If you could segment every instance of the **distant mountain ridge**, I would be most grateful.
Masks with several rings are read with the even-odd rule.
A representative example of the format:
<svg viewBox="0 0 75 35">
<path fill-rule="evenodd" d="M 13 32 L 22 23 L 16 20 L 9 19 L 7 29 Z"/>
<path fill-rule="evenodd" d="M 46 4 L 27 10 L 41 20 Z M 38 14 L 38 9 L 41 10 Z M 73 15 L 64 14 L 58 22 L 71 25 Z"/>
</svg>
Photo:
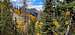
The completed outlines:
<svg viewBox="0 0 75 35">
<path fill-rule="evenodd" d="M 32 14 L 32 15 L 37 17 L 38 13 L 37 12 L 39 11 L 34 8 L 31 9 L 26 9 L 25 13 L 26 12 Z"/>
</svg>

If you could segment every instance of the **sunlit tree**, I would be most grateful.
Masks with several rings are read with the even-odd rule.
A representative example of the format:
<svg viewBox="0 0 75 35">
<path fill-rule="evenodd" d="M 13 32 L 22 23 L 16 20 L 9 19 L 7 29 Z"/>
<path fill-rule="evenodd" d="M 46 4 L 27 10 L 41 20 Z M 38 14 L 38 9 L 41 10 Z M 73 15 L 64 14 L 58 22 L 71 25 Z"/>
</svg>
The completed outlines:
<svg viewBox="0 0 75 35">
<path fill-rule="evenodd" d="M 15 34 L 13 21 L 12 20 L 12 14 L 10 10 L 9 2 L 8 1 L 10 0 L 3 0 L 5 1 L 0 1 L 0 34 L 3 35 L 14 35 Z"/>
</svg>

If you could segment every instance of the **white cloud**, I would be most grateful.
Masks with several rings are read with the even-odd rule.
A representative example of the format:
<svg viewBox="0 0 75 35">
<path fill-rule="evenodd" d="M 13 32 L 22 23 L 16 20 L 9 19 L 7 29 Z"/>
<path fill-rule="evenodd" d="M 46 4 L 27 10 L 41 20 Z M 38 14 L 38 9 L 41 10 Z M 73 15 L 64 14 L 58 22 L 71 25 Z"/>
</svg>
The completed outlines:
<svg viewBox="0 0 75 35">
<path fill-rule="evenodd" d="M 19 2 L 23 3 L 24 0 L 10 0 L 10 2 Z"/>
<path fill-rule="evenodd" d="M 31 2 L 34 1 L 41 1 L 39 0 L 27 0 L 26 5 L 27 3 L 27 8 L 32 9 L 30 8 L 34 8 L 38 10 L 42 10 L 43 6 L 44 5 L 39 5 L 44 3 L 40 2 L 39 3 L 37 2 Z"/>
<path fill-rule="evenodd" d="M 42 10 L 43 9 L 43 5 L 30 5 L 26 7 L 29 8 L 34 8 L 38 10 Z"/>
</svg>

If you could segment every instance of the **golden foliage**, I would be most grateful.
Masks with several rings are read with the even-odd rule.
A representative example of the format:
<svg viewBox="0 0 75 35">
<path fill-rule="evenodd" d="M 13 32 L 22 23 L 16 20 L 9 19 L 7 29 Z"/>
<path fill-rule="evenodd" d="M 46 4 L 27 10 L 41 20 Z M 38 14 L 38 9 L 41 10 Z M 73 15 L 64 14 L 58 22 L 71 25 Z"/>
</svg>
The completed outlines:
<svg viewBox="0 0 75 35">
<path fill-rule="evenodd" d="M 19 31 L 24 32 L 24 27 L 25 23 L 23 18 L 18 17 L 16 21 L 16 27 L 18 30 Z"/>
<path fill-rule="evenodd" d="M 21 10 L 17 9 L 14 9 L 15 13 L 19 15 L 21 14 Z"/>
<path fill-rule="evenodd" d="M 42 28 L 43 24 L 42 22 L 38 21 L 35 23 L 35 28 L 39 28 L 37 27 Z"/>
<path fill-rule="evenodd" d="M 42 35 L 42 34 L 38 32 L 34 35 Z"/>
<path fill-rule="evenodd" d="M 57 29 L 58 28 L 60 27 L 59 22 L 55 19 L 53 19 L 53 23 Z"/>
<path fill-rule="evenodd" d="M 56 32 L 54 32 L 54 35 L 58 35 L 58 33 Z"/>
<path fill-rule="evenodd" d="M 35 24 L 35 29 L 36 35 L 41 35 L 41 32 L 40 31 L 43 25 L 43 23 L 39 21 L 38 20 Z"/>
<path fill-rule="evenodd" d="M 70 16 L 70 12 L 65 12 L 65 16 Z"/>
<path fill-rule="evenodd" d="M 65 25 L 68 25 L 69 23 L 69 21 L 65 21 Z"/>
<path fill-rule="evenodd" d="M 31 14 L 28 14 L 28 15 L 33 22 L 36 21 L 36 17 Z"/>
</svg>

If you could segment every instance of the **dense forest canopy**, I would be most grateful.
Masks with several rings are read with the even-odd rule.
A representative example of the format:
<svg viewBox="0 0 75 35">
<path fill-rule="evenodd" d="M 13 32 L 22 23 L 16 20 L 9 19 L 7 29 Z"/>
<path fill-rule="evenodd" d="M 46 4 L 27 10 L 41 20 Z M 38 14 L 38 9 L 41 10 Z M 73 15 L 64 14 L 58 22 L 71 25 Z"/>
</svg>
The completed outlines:
<svg viewBox="0 0 75 35">
<path fill-rule="evenodd" d="M 75 0 L 26 0 L 28 1 L 24 0 L 0 0 L 0 34 L 3 35 L 69 35 L 67 34 L 71 35 L 75 33 L 75 28 L 74 30 L 75 25 L 75 21 L 74 23 L 75 19 Z M 41 14 L 39 20 L 36 20 L 36 15 L 38 14 L 32 11 L 36 10 L 38 12 L 37 10 L 39 10 L 39 11 L 42 15 Z M 15 18 L 14 17 L 15 21 L 11 19 L 13 19 L 13 14 L 17 15 L 17 16 L 14 16 L 16 17 L 19 16 L 17 17 L 19 18 Z M 23 10 L 29 12 L 31 13 L 26 13 L 22 11 L 22 7 L 23 8 L 25 8 Z M 28 19 L 24 19 L 29 17 L 26 17 L 26 15 L 28 15 L 29 15 L 30 18 L 27 20 L 29 21 L 24 21 L 26 20 Z M 27 11 L 26 9 L 27 5 L 29 7 Z M 23 13 L 18 15 L 16 13 L 19 13 L 21 12 Z M 40 9 L 41 10 L 43 10 L 42 14 L 41 12 Z M 24 22 L 28 22 L 28 23 L 24 23 Z M 33 19 L 30 19 L 31 17 Z M 24 24 L 28 24 L 26 25 Z M 28 25 L 29 23 L 30 25 Z M 26 27 L 26 31 L 25 29 Z M 18 28 L 20 29 L 17 29 Z"/>
</svg>

